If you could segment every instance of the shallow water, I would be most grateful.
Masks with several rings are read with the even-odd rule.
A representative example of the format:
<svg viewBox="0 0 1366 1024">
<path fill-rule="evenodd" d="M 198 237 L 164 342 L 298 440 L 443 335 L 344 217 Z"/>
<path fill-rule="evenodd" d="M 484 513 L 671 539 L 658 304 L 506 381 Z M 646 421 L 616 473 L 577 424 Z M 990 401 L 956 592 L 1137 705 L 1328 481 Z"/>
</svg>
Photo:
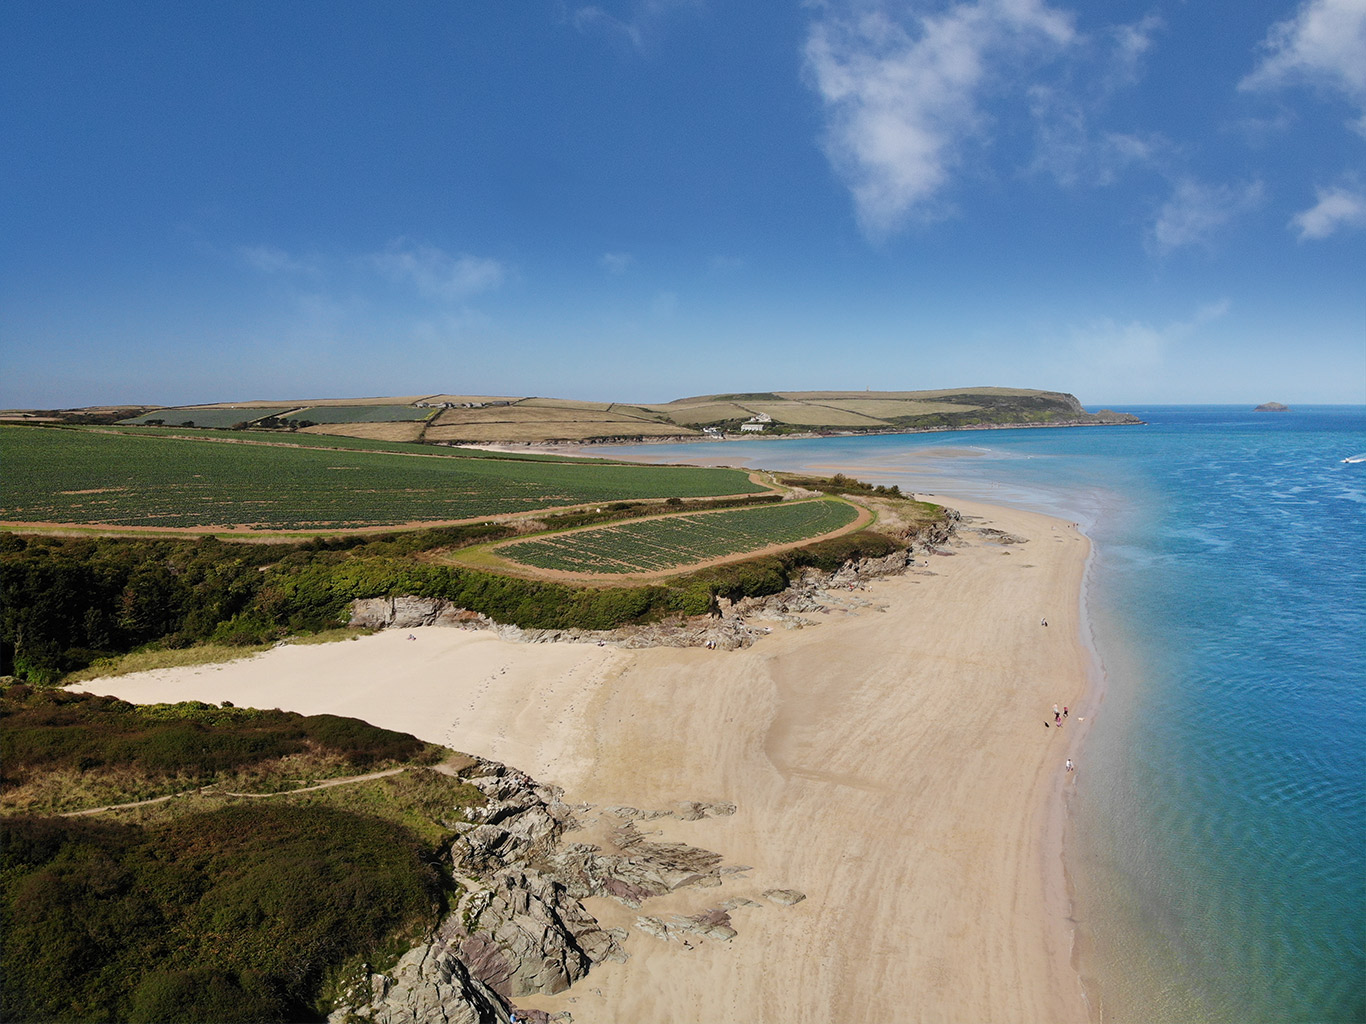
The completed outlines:
<svg viewBox="0 0 1366 1024">
<path fill-rule="evenodd" d="M 1076 775 L 1068 862 L 1087 939 L 1083 964 L 1094 1006 L 1107 1021 L 1287 1023 L 1366 1019 L 1366 465 L 1341 461 L 1366 449 L 1366 408 L 1317 407 L 1272 414 L 1225 407 L 1126 408 L 1150 422 L 1144 427 L 1041 429 L 642 448 L 652 459 L 715 454 L 734 464 L 847 473 L 869 481 L 1035 508 L 1080 523 L 1096 544 L 1086 596 L 1088 618 L 1105 679 Z"/>
</svg>

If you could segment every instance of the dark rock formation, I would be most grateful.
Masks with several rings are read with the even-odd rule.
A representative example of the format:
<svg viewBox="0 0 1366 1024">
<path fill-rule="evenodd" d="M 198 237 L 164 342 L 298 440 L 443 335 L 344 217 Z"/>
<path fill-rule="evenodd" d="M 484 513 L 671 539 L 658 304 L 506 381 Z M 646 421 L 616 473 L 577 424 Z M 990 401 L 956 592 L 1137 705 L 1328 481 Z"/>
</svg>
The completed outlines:
<svg viewBox="0 0 1366 1024">
<path fill-rule="evenodd" d="M 370 975 L 328 1019 L 334 1024 L 499 1024 L 506 1021 L 514 1000 L 525 995 L 562 992 L 603 960 L 625 960 L 626 929 L 604 930 L 579 901 L 591 896 L 606 896 L 636 910 L 651 898 L 681 889 L 718 887 L 726 875 L 743 875 L 749 867 L 723 865 L 720 854 L 679 843 L 652 842 L 638 830 L 637 822 L 666 817 L 690 820 L 735 813 L 734 804 L 684 800 L 668 810 L 647 811 L 626 807 L 602 809 L 564 804 L 561 792 L 497 763 L 481 761 L 469 781 L 488 795 L 487 805 L 470 811 L 450 849 L 451 873 L 462 890 L 455 906 L 428 940 L 403 956 L 391 970 Z M 729 915 L 734 909 L 760 905 L 741 896 L 688 916 L 638 917 L 636 926 L 646 935 L 683 942 L 728 941 L 737 934 Z M 566 842 L 565 834 L 592 826 L 600 837 L 598 843 Z M 805 897 L 791 890 L 769 890 L 765 897 L 786 906 Z M 550 1019 L 520 1010 L 518 1017 L 532 1021 Z"/>
<path fill-rule="evenodd" d="M 1286 412 L 1290 411 L 1289 407 L 1283 404 L 1276 402 L 1268 402 L 1255 407 L 1254 411 L 1265 412 Z"/>
</svg>

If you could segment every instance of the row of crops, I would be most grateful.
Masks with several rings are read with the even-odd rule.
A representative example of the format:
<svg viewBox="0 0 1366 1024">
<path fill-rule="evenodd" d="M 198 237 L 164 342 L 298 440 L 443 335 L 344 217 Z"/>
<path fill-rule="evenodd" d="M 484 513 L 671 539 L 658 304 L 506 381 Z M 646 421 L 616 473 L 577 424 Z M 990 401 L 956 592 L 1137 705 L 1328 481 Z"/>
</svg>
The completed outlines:
<svg viewBox="0 0 1366 1024">
<path fill-rule="evenodd" d="M 142 434 L 0 426 L 0 463 L 4 468 L 4 487 L 0 494 L 0 521 L 175 528 L 247 526 L 271 530 L 338 529 L 464 519 L 586 503 L 676 497 L 685 499 L 762 491 L 743 471 L 705 468 L 399 455 L 387 452 L 226 443 Z"/>
<path fill-rule="evenodd" d="M 656 572 L 780 544 L 795 543 L 835 531 L 854 523 L 860 510 L 844 501 L 823 499 L 735 510 L 692 514 L 642 520 L 506 544 L 497 548 L 500 556 L 534 568 L 596 574 L 616 574 Z"/>
<path fill-rule="evenodd" d="M 276 416 L 289 410 L 286 406 L 274 408 L 177 408 L 157 410 L 119 422 L 126 425 L 144 425 L 154 421 L 173 426 L 189 425 L 206 428 L 227 428 L 239 423 L 252 421 L 268 416 Z"/>
</svg>

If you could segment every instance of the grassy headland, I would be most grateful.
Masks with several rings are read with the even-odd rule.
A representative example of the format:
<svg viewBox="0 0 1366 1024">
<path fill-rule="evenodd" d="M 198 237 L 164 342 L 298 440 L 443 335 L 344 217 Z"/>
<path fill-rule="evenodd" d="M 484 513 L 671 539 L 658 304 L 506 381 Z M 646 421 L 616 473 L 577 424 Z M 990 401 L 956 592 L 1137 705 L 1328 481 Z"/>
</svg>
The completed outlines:
<svg viewBox="0 0 1366 1024">
<path fill-rule="evenodd" d="M 293 431 L 293 436 L 328 435 L 367 439 L 381 443 L 504 444 L 586 443 L 714 436 L 883 433 L 1003 426 L 1076 425 L 1138 422 L 1134 417 L 1103 410 L 1089 414 L 1073 395 L 1032 389 L 974 387 L 918 391 L 767 392 L 707 395 L 654 404 L 579 401 L 553 398 L 438 395 L 357 400 L 343 399 L 86 410 L 38 410 L 10 416 L 32 420 L 165 425 L 165 429 L 230 427 L 252 434 Z"/>
<path fill-rule="evenodd" d="M 2 852 L 0 859 L 0 1017 L 8 1021 L 319 1020 L 344 974 L 397 955 L 432 927 L 455 892 L 435 862 L 463 808 L 483 803 L 483 795 L 457 777 L 425 767 L 451 752 L 353 719 L 191 704 L 137 707 L 112 698 L 12 686 L 0 691 Z M 312 779 L 350 775 L 383 767 L 404 769 L 395 775 L 304 793 L 287 792 Z M 212 787 L 187 797 L 76 818 L 73 809 L 146 799 L 149 794 L 186 791 L 187 787 Z M 256 801 L 230 795 L 227 789 L 280 794 Z"/>
</svg>

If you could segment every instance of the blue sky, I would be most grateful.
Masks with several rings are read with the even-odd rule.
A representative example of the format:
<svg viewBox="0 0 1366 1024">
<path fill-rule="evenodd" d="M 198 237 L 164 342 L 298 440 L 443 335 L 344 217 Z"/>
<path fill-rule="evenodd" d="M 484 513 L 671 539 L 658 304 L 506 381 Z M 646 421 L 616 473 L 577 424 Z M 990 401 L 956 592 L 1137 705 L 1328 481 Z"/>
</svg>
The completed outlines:
<svg viewBox="0 0 1366 1024">
<path fill-rule="evenodd" d="M 1011 385 L 1073 391 L 1088 407 L 1139 402 L 1366 402 L 1366 0 L 1056 3 L 1034 0 L 773 3 L 748 0 L 472 3 L 109 3 L 7 0 L 0 12 L 0 407 L 454 392 L 653 402 L 708 392 Z"/>
</svg>

